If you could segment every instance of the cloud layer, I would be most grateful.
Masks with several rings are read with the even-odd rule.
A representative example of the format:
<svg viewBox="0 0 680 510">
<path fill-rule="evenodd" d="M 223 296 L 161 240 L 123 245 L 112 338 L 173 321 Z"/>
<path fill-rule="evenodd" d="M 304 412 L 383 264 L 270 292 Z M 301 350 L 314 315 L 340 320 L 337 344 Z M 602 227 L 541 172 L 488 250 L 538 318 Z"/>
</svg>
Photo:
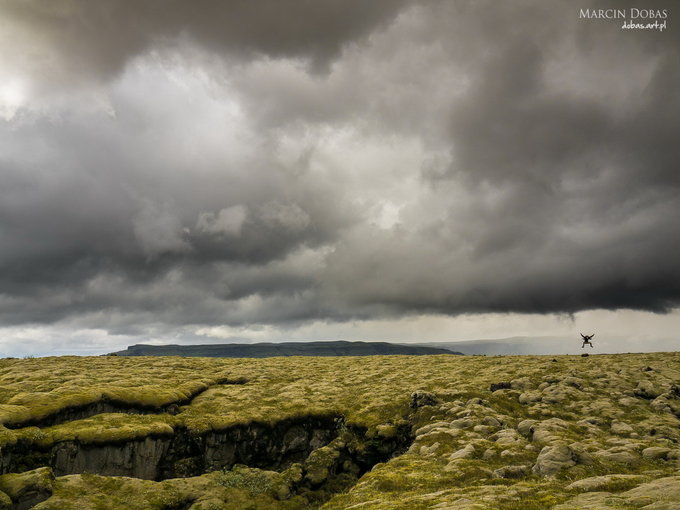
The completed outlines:
<svg viewBox="0 0 680 510">
<path fill-rule="evenodd" d="M 0 43 L 14 42 L 0 70 L 0 271 L 0 322 L 5 326 L 64 323 L 124 335 L 191 327 L 297 324 L 429 314 L 455 315 L 472 312 L 569 313 L 594 309 L 671 310 L 680 300 L 679 172 L 680 90 L 680 33 L 674 26 L 676 13 L 667 4 L 650 2 L 670 10 L 667 31 L 622 31 L 619 21 L 579 19 L 579 4 L 530 1 L 515 3 L 448 1 L 418 3 L 393 1 L 267 2 L 256 9 L 246 2 L 96 2 L 58 0 L 51 2 L 0 2 Z"/>
</svg>

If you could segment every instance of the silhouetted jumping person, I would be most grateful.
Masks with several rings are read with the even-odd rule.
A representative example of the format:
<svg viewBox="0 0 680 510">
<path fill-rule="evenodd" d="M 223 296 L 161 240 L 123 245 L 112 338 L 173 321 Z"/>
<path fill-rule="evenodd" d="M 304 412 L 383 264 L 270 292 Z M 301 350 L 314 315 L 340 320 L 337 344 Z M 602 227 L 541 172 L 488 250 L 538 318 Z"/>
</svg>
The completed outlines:
<svg viewBox="0 0 680 510">
<path fill-rule="evenodd" d="M 583 335 L 581 332 L 581 336 L 583 340 L 582 348 L 584 348 L 586 344 L 591 346 L 592 349 L 594 347 L 590 340 L 595 336 L 595 334 L 587 335 Z"/>
</svg>

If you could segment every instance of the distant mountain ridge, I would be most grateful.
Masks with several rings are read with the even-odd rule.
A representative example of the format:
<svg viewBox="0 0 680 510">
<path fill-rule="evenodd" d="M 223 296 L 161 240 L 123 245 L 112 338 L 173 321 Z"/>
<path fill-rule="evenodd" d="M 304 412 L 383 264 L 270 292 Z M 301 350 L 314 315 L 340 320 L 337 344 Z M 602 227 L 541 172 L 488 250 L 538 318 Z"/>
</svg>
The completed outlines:
<svg viewBox="0 0 680 510">
<path fill-rule="evenodd" d="M 262 343 L 248 344 L 217 344 L 195 345 L 151 345 L 141 344 L 133 345 L 122 351 L 110 353 L 119 356 L 175 356 L 198 357 L 259 358 L 283 356 L 358 356 L 381 355 L 427 355 L 440 354 L 461 355 L 462 353 L 445 348 L 420 345 L 404 345 L 382 342 L 317 341 L 311 342 Z"/>
</svg>

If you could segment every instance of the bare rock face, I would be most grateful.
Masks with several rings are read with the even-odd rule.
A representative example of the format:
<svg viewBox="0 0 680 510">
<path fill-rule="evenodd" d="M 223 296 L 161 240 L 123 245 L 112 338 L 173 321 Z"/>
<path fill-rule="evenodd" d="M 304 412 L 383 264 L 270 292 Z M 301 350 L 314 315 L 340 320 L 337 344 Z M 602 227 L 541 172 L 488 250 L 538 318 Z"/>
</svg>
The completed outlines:
<svg viewBox="0 0 680 510">
<path fill-rule="evenodd" d="M 533 428 L 538 422 L 532 419 L 528 419 L 522 421 L 518 423 L 517 428 L 520 434 L 527 438 L 531 438 L 534 429 Z"/>
<path fill-rule="evenodd" d="M 468 444 L 463 448 L 453 453 L 448 457 L 449 463 L 444 467 L 444 471 L 448 472 L 455 471 L 459 470 L 459 463 L 464 459 L 471 459 L 477 456 L 477 451 L 474 445 Z"/>
<path fill-rule="evenodd" d="M 420 447 L 419 454 L 422 456 L 431 456 L 435 455 L 436 452 L 440 446 L 440 442 L 436 442 L 429 446 L 424 446 L 424 445 Z"/>
<path fill-rule="evenodd" d="M 594 463 L 594 458 L 592 454 L 588 452 L 588 450 L 585 444 L 580 442 L 574 442 L 569 444 L 570 449 L 571 448 L 575 462 L 580 465 L 590 465 Z"/>
<path fill-rule="evenodd" d="M 680 417 L 680 385 L 676 384 L 671 384 L 670 388 L 665 392 L 660 394 L 655 398 L 654 398 L 650 404 L 653 409 L 660 412 L 668 412 L 674 414 L 675 416 Z"/>
<path fill-rule="evenodd" d="M 541 421 L 537 423 L 532 427 L 533 431 L 531 438 L 532 442 L 549 445 L 561 439 L 568 429 L 570 423 L 558 418 L 549 418 L 551 419 Z"/>
<path fill-rule="evenodd" d="M 662 393 L 661 389 L 657 387 L 649 381 L 645 380 L 644 381 L 640 381 L 634 391 L 635 396 L 646 399 L 652 400 L 658 397 Z"/>
<path fill-rule="evenodd" d="M 463 418 L 455 420 L 454 420 L 450 423 L 450 427 L 456 429 L 465 429 L 472 428 L 476 423 L 472 419 L 468 418 Z"/>
<path fill-rule="evenodd" d="M 634 432 L 634 430 L 628 423 L 618 421 L 614 421 L 611 425 L 611 433 L 619 435 L 628 435 Z"/>
<path fill-rule="evenodd" d="M 680 399 L 680 384 L 674 384 L 676 383 L 672 384 L 671 384 L 667 393 L 668 398 L 675 398 Z"/>
<path fill-rule="evenodd" d="M 485 416 L 482 421 L 484 424 L 493 428 L 500 428 L 502 425 L 501 421 L 497 418 L 493 416 Z"/>
<path fill-rule="evenodd" d="M 491 437 L 495 440 L 496 444 L 502 446 L 513 446 L 517 444 L 520 439 L 519 434 L 513 429 L 503 429 L 498 432 Z"/>
<path fill-rule="evenodd" d="M 510 382 L 512 389 L 519 390 L 524 390 L 532 388 L 534 386 L 531 380 L 526 377 L 514 379 Z"/>
<path fill-rule="evenodd" d="M 650 404 L 653 409 L 660 412 L 672 412 L 672 408 L 668 399 L 663 396 L 659 396 L 653 400 Z"/>
<path fill-rule="evenodd" d="M 155 479 L 157 475 L 157 466 L 170 447 L 170 439 L 164 439 L 148 437 L 141 441 L 131 441 L 117 445 L 81 445 L 74 442 L 67 442 L 59 443 L 53 450 L 53 464 L 55 472 L 59 475 L 74 473 L 95 472 L 104 475 L 124 475 L 146 479 Z"/>
<path fill-rule="evenodd" d="M 662 447 L 650 447 L 642 450 L 642 454 L 643 458 L 652 460 L 659 459 L 667 459 L 670 452 L 671 454 L 671 449 Z"/>
<path fill-rule="evenodd" d="M 541 393 L 536 391 L 528 391 L 520 395 L 518 400 L 520 404 L 529 404 L 541 401 L 543 397 Z"/>
<path fill-rule="evenodd" d="M 464 448 L 457 451 L 450 455 L 449 460 L 471 458 L 476 454 L 476 450 L 473 444 L 467 444 Z"/>
<path fill-rule="evenodd" d="M 560 471 L 576 465 L 575 454 L 569 446 L 565 444 L 556 444 L 556 445 L 544 447 L 539 454 L 536 463 L 532 469 L 533 473 L 542 476 L 554 476 Z"/>
<path fill-rule="evenodd" d="M 490 460 L 497 456 L 497 451 L 491 448 L 489 448 L 484 451 L 482 455 L 482 459 L 486 461 Z"/>
</svg>

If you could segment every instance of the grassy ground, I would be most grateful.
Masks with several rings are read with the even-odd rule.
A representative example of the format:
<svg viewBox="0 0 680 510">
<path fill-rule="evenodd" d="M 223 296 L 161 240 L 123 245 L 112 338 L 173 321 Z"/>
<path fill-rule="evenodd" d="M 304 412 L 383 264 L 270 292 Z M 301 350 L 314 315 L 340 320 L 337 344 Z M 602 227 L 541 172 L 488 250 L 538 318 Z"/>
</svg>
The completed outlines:
<svg viewBox="0 0 680 510">
<path fill-rule="evenodd" d="M 640 500 L 646 486 L 679 474 L 680 400 L 672 386 L 680 383 L 680 352 L 626 355 L 465 357 L 459 356 L 394 356 L 319 358 L 299 357 L 262 359 L 75 357 L 0 360 L 0 425 L 0 448 L 24 440 L 41 447 L 74 438 L 83 443 L 118 441 L 155 434 L 170 434 L 179 426 L 198 433 L 256 421 L 273 423 L 290 417 L 332 413 L 345 416 L 348 423 L 368 428 L 368 437 L 386 437 L 408 426 L 416 439 L 407 453 L 377 466 L 350 488 L 324 502 L 323 509 L 460 508 L 536 509 L 541 508 L 627 508 L 649 496 L 659 503 L 675 497 L 673 492 L 654 490 Z M 137 508 L 142 509 L 303 508 L 316 506 L 314 496 L 304 497 L 286 492 L 284 474 L 246 470 L 236 474 L 212 473 L 200 477 L 156 482 L 91 475 L 72 475 L 54 480 L 53 496 L 35 508 Z M 109 413 L 46 427 L 20 425 L 49 417 L 63 409 L 105 401 L 157 408 L 196 397 L 178 413 L 139 414 Z M 571 453 L 564 465 L 549 475 L 536 468 L 539 457 L 559 448 Z M 436 404 L 413 409 L 409 405 L 412 393 L 418 389 L 436 395 Z M 589 488 L 568 488 L 573 482 L 598 476 L 606 478 Z M 512 387 L 491 393 L 491 383 L 512 382 Z M 497 471 L 509 466 L 518 467 L 514 475 Z M 240 379 L 248 380 L 244 385 L 219 384 Z M 588 498 L 597 493 L 607 494 L 592 504 Z M 4 477 L 16 493 L 17 479 Z M 640 476 L 616 480 L 616 474 Z"/>
</svg>

